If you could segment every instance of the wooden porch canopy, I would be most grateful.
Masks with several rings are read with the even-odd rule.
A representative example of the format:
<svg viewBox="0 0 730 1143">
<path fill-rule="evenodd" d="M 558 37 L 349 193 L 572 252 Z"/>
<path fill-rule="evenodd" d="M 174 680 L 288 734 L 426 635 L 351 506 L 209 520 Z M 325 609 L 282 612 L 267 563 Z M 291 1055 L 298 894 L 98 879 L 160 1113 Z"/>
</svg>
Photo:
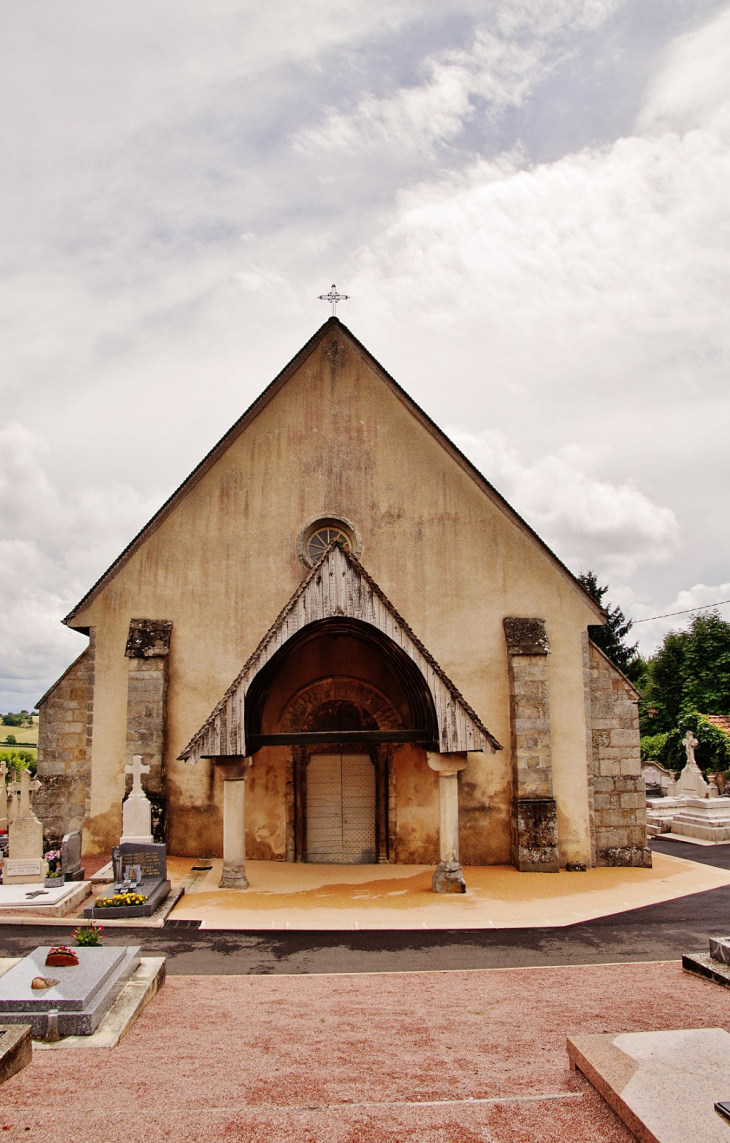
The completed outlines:
<svg viewBox="0 0 730 1143">
<path fill-rule="evenodd" d="M 439 749 L 442 753 L 469 751 L 493 752 L 501 747 L 438 664 L 355 557 L 336 539 L 307 574 L 297 590 L 206 721 L 178 757 L 191 764 L 202 758 L 221 758 L 247 755 L 265 743 L 260 735 L 247 744 L 245 733 L 245 701 L 247 692 L 259 672 L 289 639 L 309 624 L 334 617 L 345 617 L 369 624 L 396 644 L 412 661 L 423 677 L 433 700 L 438 725 Z"/>
</svg>

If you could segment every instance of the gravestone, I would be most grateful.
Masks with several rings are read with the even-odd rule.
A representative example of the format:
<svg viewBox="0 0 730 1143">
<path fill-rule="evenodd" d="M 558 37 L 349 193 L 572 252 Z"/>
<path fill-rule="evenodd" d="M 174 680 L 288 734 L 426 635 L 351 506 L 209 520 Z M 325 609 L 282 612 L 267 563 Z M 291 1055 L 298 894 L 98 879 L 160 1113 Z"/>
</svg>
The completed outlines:
<svg viewBox="0 0 730 1143">
<path fill-rule="evenodd" d="M 689 729 L 683 741 L 687 757 L 687 761 L 676 784 L 675 793 L 677 797 L 687 797 L 704 798 L 710 790 L 695 759 L 694 749 L 700 744 Z"/>
<path fill-rule="evenodd" d="M 20 781 L 12 782 L 7 791 L 18 798 L 17 807 L 9 827 L 9 857 L 5 860 L 3 868 L 3 880 L 5 884 L 19 884 L 43 882 L 48 871 L 48 863 L 44 860 L 43 829 L 42 824 L 32 811 L 30 797 L 32 792 L 37 791 L 42 787 L 38 780 L 32 781 L 28 770 L 22 770 Z"/>
<path fill-rule="evenodd" d="M 83 881 L 85 871 L 81 864 L 82 835 L 80 831 L 73 831 L 63 836 L 61 847 L 61 855 L 62 870 L 66 881 Z"/>
<path fill-rule="evenodd" d="M 145 844 L 152 843 L 151 804 L 145 793 L 141 783 L 141 775 L 150 773 L 150 767 L 143 764 L 141 755 L 134 755 L 132 765 L 125 766 L 125 773 L 131 774 L 133 779 L 131 792 L 123 804 L 122 810 L 123 816 L 123 824 L 121 844 Z"/>
<path fill-rule="evenodd" d="M 140 964 L 140 946 L 119 946 L 107 948 L 74 948 L 80 963 L 76 966 L 46 968 L 45 960 L 51 946 L 37 948 L 0 978 L 0 1022 L 4 1024 L 31 1024 L 33 1037 L 46 1038 L 56 1024 L 60 1035 L 90 1035 L 117 998 L 124 985 Z M 52 987 L 37 990 L 30 987 L 35 977 L 53 978 L 59 982 Z"/>
<path fill-rule="evenodd" d="M 145 896 L 148 900 L 142 905 L 99 907 L 95 905 L 88 906 L 84 911 L 84 915 L 93 919 L 108 919 L 150 916 L 168 896 L 172 885 L 167 878 L 166 861 L 166 845 L 157 843 L 143 844 L 122 843 L 112 850 L 112 862 L 115 878 L 114 885 L 100 895 L 106 897 L 125 892 L 135 892 Z M 130 877 L 130 871 L 134 871 L 139 868 L 140 880 L 136 876 Z"/>
</svg>

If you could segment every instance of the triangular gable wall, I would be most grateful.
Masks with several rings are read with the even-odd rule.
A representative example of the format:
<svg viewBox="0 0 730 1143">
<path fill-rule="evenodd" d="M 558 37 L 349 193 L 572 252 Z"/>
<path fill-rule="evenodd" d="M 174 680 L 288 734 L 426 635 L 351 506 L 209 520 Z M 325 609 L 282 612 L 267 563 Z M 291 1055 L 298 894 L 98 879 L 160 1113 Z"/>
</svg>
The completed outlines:
<svg viewBox="0 0 730 1143">
<path fill-rule="evenodd" d="M 139 548 L 155 531 L 240 434 L 302 365 L 327 335 L 344 336 L 368 362 L 373 370 L 452 457 L 475 481 L 486 495 L 519 527 L 527 533 L 579 593 L 598 619 L 605 622 L 606 614 L 580 582 L 547 545 L 423 410 L 381 365 L 347 327 L 337 317 L 330 317 L 204 458 L 66 617 L 63 622 L 75 628 L 73 620 L 89 604 Z M 89 631 L 79 626 L 80 631 Z"/>
<path fill-rule="evenodd" d="M 308 624 L 329 617 L 347 617 L 368 623 L 395 642 L 412 660 L 423 676 L 432 695 L 438 721 L 440 750 L 444 752 L 493 751 L 501 748 L 433 658 L 355 557 L 335 541 L 315 564 L 210 716 L 179 757 L 191 764 L 204 757 L 245 755 L 244 712 L 245 696 L 257 673 L 291 637 Z"/>
</svg>

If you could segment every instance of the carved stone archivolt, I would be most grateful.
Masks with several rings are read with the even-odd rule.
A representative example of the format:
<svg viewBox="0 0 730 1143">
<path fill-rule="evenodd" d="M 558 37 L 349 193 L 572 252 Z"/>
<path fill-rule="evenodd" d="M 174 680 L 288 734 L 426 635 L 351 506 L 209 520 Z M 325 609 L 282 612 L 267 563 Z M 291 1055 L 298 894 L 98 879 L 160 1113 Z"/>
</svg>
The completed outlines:
<svg viewBox="0 0 730 1143">
<path fill-rule="evenodd" d="M 343 676 L 336 676 L 331 678 L 320 680 L 301 689 L 289 702 L 282 715 L 280 722 L 281 732 L 295 732 L 308 729 L 313 717 L 322 709 L 337 703 L 350 704 L 369 717 L 378 730 L 400 729 L 402 724 L 397 712 L 383 694 L 362 680 Z"/>
</svg>

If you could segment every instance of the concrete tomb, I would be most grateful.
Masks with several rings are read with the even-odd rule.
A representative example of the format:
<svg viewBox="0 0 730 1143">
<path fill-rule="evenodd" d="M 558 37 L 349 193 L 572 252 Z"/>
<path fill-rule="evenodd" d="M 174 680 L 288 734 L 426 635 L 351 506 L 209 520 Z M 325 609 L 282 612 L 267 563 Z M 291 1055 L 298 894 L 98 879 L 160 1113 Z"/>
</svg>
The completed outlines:
<svg viewBox="0 0 730 1143">
<path fill-rule="evenodd" d="M 80 831 L 74 831 L 64 835 L 62 839 L 61 850 L 62 855 L 61 860 L 64 877 L 66 881 L 84 881 L 84 869 L 81 865 L 82 835 Z"/>
<path fill-rule="evenodd" d="M 0 978 L 0 1022 L 7 1024 L 31 1024 L 33 1037 L 52 1039 L 68 1035 L 90 1035 L 117 998 L 125 983 L 140 964 L 140 946 L 126 946 L 110 948 L 91 947 L 74 949 L 79 961 L 77 966 L 47 968 L 45 964 L 51 945 L 38 948 Z M 32 988 L 33 980 L 39 977 L 56 980 L 55 984 L 46 988 Z"/>
<path fill-rule="evenodd" d="M 23 770 L 19 781 L 11 782 L 8 788 L 9 794 L 18 796 L 17 808 L 9 814 L 12 819 L 9 826 L 9 855 L 3 866 L 3 881 L 5 885 L 43 882 L 48 871 L 48 864 L 43 857 L 44 849 L 42 824 L 32 811 L 30 794 L 41 789 L 41 782 L 32 779 L 28 770 Z"/>
<path fill-rule="evenodd" d="M 85 916 L 95 919 L 108 919 L 151 916 L 167 897 L 171 888 L 171 882 L 167 879 L 166 860 L 166 845 L 157 843 L 145 844 L 133 844 L 121 843 L 111 851 L 114 881 L 109 890 L 102 893 L 102 898 L 130 892 L 145 896 L 148 900 L 141 905 L 107 906 L 90 905 L 84 911 Z"/>
<path fill-rule="evenodd" d="M 691 1139 L 708 1143 L 730 1143 L 730 1124 L 719 1115 L 713 1105 L 730 1097 L 730 1034 L 721 1028 L 598 1035 L 576 1035 L 568 1038 L 567 1045 L 571 1068 L 581 1070 L 641 1143 L 688 1143 Z"/>
</svg>

